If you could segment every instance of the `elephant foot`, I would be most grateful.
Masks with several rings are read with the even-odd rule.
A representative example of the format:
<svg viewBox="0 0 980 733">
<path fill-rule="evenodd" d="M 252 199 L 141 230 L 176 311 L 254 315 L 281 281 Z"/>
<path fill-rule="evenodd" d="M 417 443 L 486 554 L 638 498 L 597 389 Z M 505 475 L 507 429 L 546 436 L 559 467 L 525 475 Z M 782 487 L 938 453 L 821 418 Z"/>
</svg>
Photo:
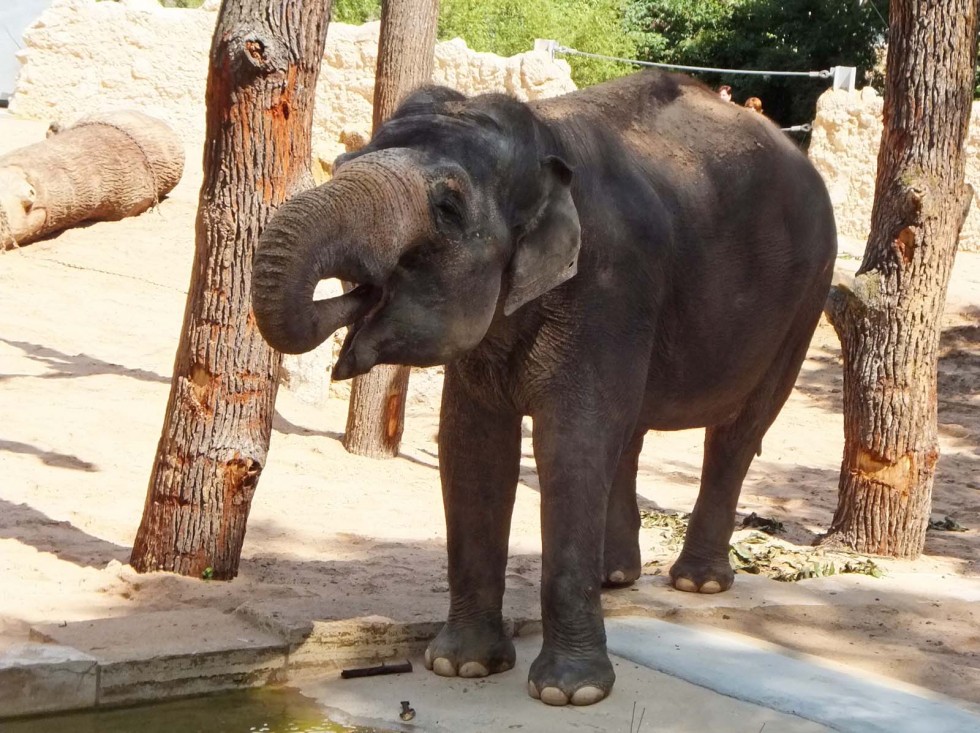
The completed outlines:
<svg viewBox="0 0 980 733">
<path fill-rule="evenodd" d="M 642 571 L 639 544 L 637 540 L 625 547 L 611 547 L 607 538 L 607 547 L 604 554 L 604 569 L 602 587 L 607 588 L 617 588 L 632 585 L 640 576 Z"/>
<path fill-rule="evenodd" d="M 502 622 L 498 621 L 494 623 L 488 623 L 464 625 L 447 622 L 437 636 L 429 645 L 425 653 L 425 667 L 440 676 L 474 678 L 504 672 L 513 668 L 516 658 L 515 648 L 510 638 L 504 633 Z"/>
<path fill-rule="evenodd" d="M 602 588 L 623 588 L 631 585 L 641 576 L 641 568 L 638 566 L 632 567 L 617 565 L 610 569 L 607 566 L 602 583 Z"/>
<path fill-rule="evenodd" d="M 727 556 L 713 560 L 687 558 L 683 552 L 670 569 L 670 575 L 673 587 L 681 591 L 711 594 L 726 591 L 732 586 L 734 579 L 734 574 Z"/>
<path fill-rule="evenodd" d="M 615 674 L 607 654 L 602 649 L 583 656 L 561 655 L 553 651 L 543 649 L 531 666 L 528 681 L 528 691 L 530 696 L 549 705 L 560 706 L 569 704 L 581 706 L 597 703 L 609 695 L 615 680 Z"/>
</svg>

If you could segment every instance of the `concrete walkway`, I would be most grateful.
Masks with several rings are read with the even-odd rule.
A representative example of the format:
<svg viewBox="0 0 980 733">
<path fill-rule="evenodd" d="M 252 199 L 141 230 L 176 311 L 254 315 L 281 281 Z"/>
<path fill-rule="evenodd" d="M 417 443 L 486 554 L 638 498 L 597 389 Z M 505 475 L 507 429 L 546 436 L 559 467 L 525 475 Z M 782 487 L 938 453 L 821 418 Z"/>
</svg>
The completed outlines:
<svg viewBox="0 0 980 733">
<path fill-rule="evenodd" d="M 615 655 L 612 659 L 618 679 L 611 697 L 599 704 L 586 707 L 549 707 L 527 696 L 527 670 L 541 646 L 540 636 L 515 639 L 518 658 L 514 671 L 482 679 L 440 678 L 425 670 L 421 657 L 413 658 L 414 673 L 348 680 L 332 679 L 300 684 L 300 690 L 331 710 L 331 718 L 343 723 L 399 731 L 420 730 L 433 733 L 482 733 L 514 730 L 523 733 L 553 733 L 560 731 L 644 732 L 737 733 L 758 733 L 762 729 L 778 733 L 818 733 L 832 728 L 722 694 Z M 410 725 L 400 724 L 398 713 L 401 700 L 407 700 L 416 713 Z"/>
<path fill-rule="evenodd" d="M 527 697 L 527 671 L 540 646 L 540 623 L 528 608 L 512 609 L 508 623 L 518 647 L 517 669 L 482 680 L 442 679 L 426 671 L 419 654 L 442 623 L 442 609 L 429 609 L 410 622 L 376 616 L 311 622 L 328 617 L 321 608 L 301 606 L 288 613 L 288 604 L 269 611 L 246 605 L 231 614 L 212 609 L 187 609 L 32 627 L 30 641 L 0 647 L 0 719 L 62 711 L 100 709 L 273 684 L 289 684 L 315 700 L 332 720 L 382 729 L 443 732 L 592 730 L 601 731 L 784 731 L 789 733 L 832 730 L 865 733 L 974 733 L 980 730 L 979 708 L 909 684 L 695 622 L 683 625 L 666 621 L 684 607 L 699 609 L 707 620 L 714 605 L 727 613 L 826 602 L 845 589 L 853 602 L 876 602 L 895 590 L 915 591 L 914 579 L 892 578 L 873 581 L 854 577 L 828 578 L 806 588 L 742 575 L 738 586 L 723 597 L 673 593 L 649 577 L 632 591 L 604 596 L 608 644 L 617 672 L 617 685 L 608 701 L 586 708 L 550 708 Z M 413 673 L 348 680 L 338 677 L 340 668 L 413 659 Z M 980 601 L 980 586 L 962 582 L 947 590 L 966 602 Z M 400 701 L 409 700 L 417 716 L 405 724 L 398 716 Z"/>
<path fill-rule="evenodd" d="M 801 655 L 793 655 L 774 645 L 745 636 L 691 626 L 682 626 L 648 618 L 624 618 L 607 622 L 609 650 L 635 663 L 730 697 L 812 721 L 834 730 L 868 733 L 946 733 L 980 731 L 980 717 L 933 692 L 820 659 Z M 781 725 L 774 730 L 799 730 Z"/>
<path fill-rule="evenodd" d="M 437 733 L 468 733 L 515 730 L 530 733 L 561 731 L 652 731 L 754 733 L 765 730 L 782 733 L 813 733 L 833 730 L 860 733 L 974 733 L 980 729 L 980 717 L 928 691 L 816 659 L 792 655 L 774 646 L 744 636 L 679 625 L 648 618 L 628 617 L 607 620 L 608 641 L 618 679 L 611 698 L 593 707 L 550 708 L 526 696 L 527 671 L 542 642 L 538 636 L 517 639 L 518 664 L 514 671 L 480 680 L 443 679 L 425 671 L 420 657 L 414 658 L 415 673 L 350 680 L 332 679 L 299 684 L 300 690 L 331 710 L 331 718 L 344 723 L 394 730 L 422 730 Z M 407 700 L 415 711 L 411 726 L 399 724 L 400 701 Z"/>
</svg>

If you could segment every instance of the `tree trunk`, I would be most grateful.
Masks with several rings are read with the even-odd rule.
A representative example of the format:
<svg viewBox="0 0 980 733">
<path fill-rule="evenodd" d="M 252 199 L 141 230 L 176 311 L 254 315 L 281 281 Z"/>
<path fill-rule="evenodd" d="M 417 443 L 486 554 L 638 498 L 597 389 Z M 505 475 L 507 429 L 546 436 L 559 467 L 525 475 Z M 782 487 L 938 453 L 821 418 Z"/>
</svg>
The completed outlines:
<svg viewBox="0 0 980 733">
<path fill-rule="evenodd" d="M 374 131 L 393 113 L 399 103 L 409 92 L 429 82 L 432 74 L 435 39 L 439 5 L 438 0 L 383 0 L 374 101 L 373 122 Z M 353 380 L 346 428 L 343 444 L 349 452 L 376 458 L 393 457 L 398 454 L 404 426 L 404 416 L 410 371 L 410 367 L 381 365 Z"/>
<path fill-rule="evenodd" d="M 18 246 L 85 221 L 96 220 L 116 220 L 146 211 L 174 188 L 181 178 L 184 164 L 184 147 L 176 134 L 165 122 L 141 113 L 127 110 L 85 117 L 69 127 L 52 134 L 45 140 L 10 152 L 0 158 L 0 250 Z"/>
<path fill-rule="evenodd" d="M 905 557 L 919 556 L 924 546 L 939 449 L 937 431 L 937 369 L 941 318 L 959 234 L 974 192 L 964 181 L 965 141 L 970 116 L 977 42 L 978 0 L 891 0 L 883 134 L 880 150 L 870 236 L 863 260 L 852 287 L 836 286 L 828 300 L 827 313 L 841 340 L 844 363 L 845 446 L 839 486 L 839 504 L 825 542 L 844 545 L 865 553 Z"/>
<path fill-rule="evenodd" d="M 281 355 L 264 343 L 249 309 L 252 257 L 260 232 L 276 207 L 297 191 L 310 186 L 311 130 L 314 93 L 324 47 L 331 3 L 314 0 L 225 0 L 221 7 L 212 44 L 207 93 L 207 131 L 203 181 L 197 218 L 195 261 L 163 430 L 150 480 L 144 513 L 130 561 L 138 571 L 167 570 L 186 575 L 230 579 L 236 576 L 250 505 L 268 450 Z"/>
</svg>

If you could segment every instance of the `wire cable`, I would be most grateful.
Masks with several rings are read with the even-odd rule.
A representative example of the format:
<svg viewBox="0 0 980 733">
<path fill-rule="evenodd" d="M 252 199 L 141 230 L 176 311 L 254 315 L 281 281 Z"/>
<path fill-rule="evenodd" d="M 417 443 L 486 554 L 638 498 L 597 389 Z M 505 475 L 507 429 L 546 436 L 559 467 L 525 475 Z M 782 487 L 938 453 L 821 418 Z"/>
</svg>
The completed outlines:
<svg viewBox="0 0 980 733">
<path fill-rule="evenodd" d="M 680 65 L 642 61 L 579 51 L 562 45 L 556 45 L 553 49 L 553 53 L 581 56 L 601 60 L 612 61 L 636 65 L 690 71 L 767 76 L 790 76 L 829 79 L 833 74 L 833 69 L 818 71 L 801 72 L 787 71 L 731 69 Z"/>
</svg>

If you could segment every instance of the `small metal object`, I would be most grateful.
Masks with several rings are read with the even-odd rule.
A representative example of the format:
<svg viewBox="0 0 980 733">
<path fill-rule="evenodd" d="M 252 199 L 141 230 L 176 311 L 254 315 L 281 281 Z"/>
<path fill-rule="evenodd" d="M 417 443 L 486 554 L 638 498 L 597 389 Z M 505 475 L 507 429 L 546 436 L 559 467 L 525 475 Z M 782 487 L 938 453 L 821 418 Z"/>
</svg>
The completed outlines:
<svg viewBox="0 0 980 733">
<path fill-rule="evenodd" d="M 409 721 L 415 718 L 415 709 L 410 707 L 410 701 L 401 701 L 401 710 L 398 716 L 404 721 Z"/>
<path fill-rule="evenodd" d="M 347 669 L 341 671 L 341 677 L 345 679 L 400 673 L 412 672 L 413 668 L 411 662 L 407 661 L 403 663 L 388 665 L 383 663 L 377 666 Z"/>
</svg>

